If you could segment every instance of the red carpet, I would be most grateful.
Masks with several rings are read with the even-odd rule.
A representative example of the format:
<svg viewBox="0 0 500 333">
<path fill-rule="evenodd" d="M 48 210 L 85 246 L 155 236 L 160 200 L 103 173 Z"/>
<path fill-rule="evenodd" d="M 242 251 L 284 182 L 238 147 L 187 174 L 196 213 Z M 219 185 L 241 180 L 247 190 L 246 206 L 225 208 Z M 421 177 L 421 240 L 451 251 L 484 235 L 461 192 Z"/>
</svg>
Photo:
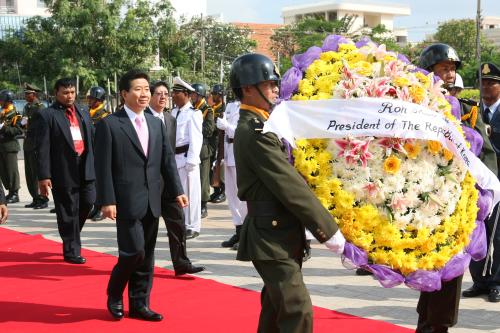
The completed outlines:
<svg viewBox="0 0 500 333">
<path fill-rule="evenodd" d="M 39 235 L 33 236 L 0 227 L 0 331 L 5 333 L 26 332 L 62 332 L 119 333 L 164 332 L 186 333 L 197 332 L 209 333 L 214 332 L 256 332 L 258 316 L 260 310 L 259 293 L 200 278 L 189 277 L 183 278 L 175 278 L 171 270 L 156 268 L 151 307 L 164 315 L 165 319 L 157 324 L 126 318 L 118 322 L 113 321 L 107 312 L 105 291 L 110 271 L 117 259 L 112 256 L 88 250 L 82 252 L 89 262 L 84 265 L 71 265 L 63 262 L 61 256 L 61 247 L 59 243 L 47 240 Z M 314 307 L 315 332 L 356 333 L 388 333 L 411 332 L 411 330 L 383 322 L 356 317 L 321 308 Z"/>
</svg>

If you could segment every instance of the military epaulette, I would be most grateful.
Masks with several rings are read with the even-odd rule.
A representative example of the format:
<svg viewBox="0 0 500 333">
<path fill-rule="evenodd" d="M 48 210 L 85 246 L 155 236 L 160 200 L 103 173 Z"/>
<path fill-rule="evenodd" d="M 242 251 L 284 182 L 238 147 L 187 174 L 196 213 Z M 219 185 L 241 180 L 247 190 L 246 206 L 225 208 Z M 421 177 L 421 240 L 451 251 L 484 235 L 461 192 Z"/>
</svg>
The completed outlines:
<svg viewBox="0 0 500 333">
<path fill-rule="evenodd" d="M 264 123 L 259 118 L 255 117 L 256 118 L 252 118 L 252 123 L 254 127 L 255 132 L 257 132 L 261 133 L 263 131 Z"/>
<path fill-rule="evenodd" d="M 478 102 L 472 99 L 461 98 L 457 99 L 462 103 L 466 104 L 470 106 L 478 106 Z"/>
</svg>

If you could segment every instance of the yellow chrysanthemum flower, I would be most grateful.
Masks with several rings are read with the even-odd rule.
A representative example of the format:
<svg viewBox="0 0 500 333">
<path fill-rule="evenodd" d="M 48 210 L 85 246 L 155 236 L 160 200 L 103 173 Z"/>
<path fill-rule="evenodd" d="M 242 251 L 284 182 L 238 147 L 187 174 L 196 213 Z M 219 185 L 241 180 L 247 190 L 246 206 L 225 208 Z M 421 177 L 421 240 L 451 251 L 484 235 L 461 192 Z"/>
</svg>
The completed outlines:
<svg viewBox="0 0 500 333">
<path fill-rule="evenodd" d="M 442 147 L 440 142 L 438 141 L 431 140 L 427 142 L 427 149 L 430 153 L 435 155 L 439 153 L 441 151 Z"/>
<path fill-rule="evenodd" d="M 399 86 L 397 87 L 402 87 L 409 86 L 410 84 L 410 80 L 408 78 L 404 77 L 398 77 L 393 80 L 394 85 Z"/>
<path fill-rule="evenodd" d="M 412 159 L 416 159 L 420 153 L 421 149 L 420 145 L 417 143 L 406 142 L 404 145 L 404 148 L 407 154 L 408 158 Z"/>
<path fill-rule="evenodd" d="M 452 160 L 454 156 L 452 152 L 451 151 L 447 149 L 443 149 L 442 154 L 443 152 L 443 157 L 444 157 L 446 161 L 448 161 Z"/>
<path fill-rule="evenodd" d="M 412 85 L 409 89 L 410 96 L 412 97 L 412 101 L 417 104 L 421 104 L 424 100 L 426 95 L 426 90 L 421 86 L 416 85 L 418 86 Z"/>
<path fill-rule="evenodd" d="M 392 155 L 385 159 L 384 164 L 384 171 L 390 174 L 395 174 L 399 171 L 401 163 L 401 160 L 397 157 L 393 155 Z"/>
</svg>

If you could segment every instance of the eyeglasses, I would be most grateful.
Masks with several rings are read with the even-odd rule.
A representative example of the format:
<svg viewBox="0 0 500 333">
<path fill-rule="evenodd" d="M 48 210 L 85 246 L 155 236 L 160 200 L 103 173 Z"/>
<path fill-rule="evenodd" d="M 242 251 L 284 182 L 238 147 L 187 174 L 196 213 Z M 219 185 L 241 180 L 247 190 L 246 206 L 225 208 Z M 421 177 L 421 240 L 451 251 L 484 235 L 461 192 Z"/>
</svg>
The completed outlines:
<svg viewBox="0 0 500 333">
<path fill-rule="evenodd" d="M 162 96 L 167 96 L 170 94 L 167 92 L 155 92 L 154 95 L 157 96 L 161 97 Z"/>
</svg>

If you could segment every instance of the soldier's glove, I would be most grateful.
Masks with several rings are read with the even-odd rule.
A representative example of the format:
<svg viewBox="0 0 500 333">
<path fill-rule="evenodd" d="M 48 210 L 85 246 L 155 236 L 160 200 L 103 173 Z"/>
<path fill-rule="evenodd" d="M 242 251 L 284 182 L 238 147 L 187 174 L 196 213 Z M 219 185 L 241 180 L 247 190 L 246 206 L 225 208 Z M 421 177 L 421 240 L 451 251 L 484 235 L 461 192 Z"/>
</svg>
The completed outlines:
<svg viewBox="0 0 500 333">
<path fill-rule="evenodd" d="M 346 240 L 340 230 L 338 230 L 329 240 L 324 243 L 329 250 L 333 252 L 338 254 L 342 254 L 343 253 Z"/>
<path fill-rule="evenodd" d="M 28 121 L 27 117 L 23 117 L 21 120 L 21 122 L 20 122 L 22 126 L 25 126 L 26 125 Z"/>
<path fill-rule="evenodd" d="M 219 130 L 226 130 L 228 123 L 226 119 L 224 118 L 218 118 L 216 122 L 216 125 Z"/>
<path fill-rule="evenodd" d="M 189 172 L 193 171 L 194 170 L 196 166 L 195 164 L 187 163 L 185 165 L 186 170 Z"/>
</svg>

